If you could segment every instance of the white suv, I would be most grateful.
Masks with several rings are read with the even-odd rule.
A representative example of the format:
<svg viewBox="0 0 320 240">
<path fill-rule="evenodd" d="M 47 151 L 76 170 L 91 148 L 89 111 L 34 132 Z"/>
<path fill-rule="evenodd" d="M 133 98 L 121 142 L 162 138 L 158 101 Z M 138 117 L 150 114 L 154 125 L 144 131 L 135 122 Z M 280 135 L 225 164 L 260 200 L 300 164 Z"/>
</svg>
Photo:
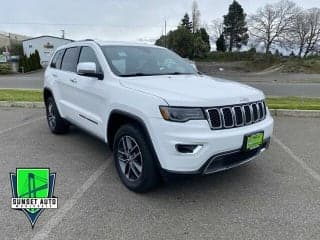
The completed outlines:
<svg viewBox="0 0 320 240">
<path fill-rule="evenodd" d="M 104 140 L 113 151 L 116 169 L 123 183 L 131 190 L 138 192 L 145 192 L 155 186 L 161 173 L 196 174 L 208 174 L 232 168 L 246 163 L 268 148 L 273 129 L 273 120 L 266 105 L 264 94 L 260 91 L 245 85 L 203 75 L 195 70 L 188 62 L 169 50 L 159 47 L 147 45 L 109 42 L 99 42 L 87 40 L 69 44 L 57 49 L 45 73 L 44 94 L 48 123 L 52 132 L 56 134 L 67 133 L 70 124 L 77 126 Z"/>
</svg>

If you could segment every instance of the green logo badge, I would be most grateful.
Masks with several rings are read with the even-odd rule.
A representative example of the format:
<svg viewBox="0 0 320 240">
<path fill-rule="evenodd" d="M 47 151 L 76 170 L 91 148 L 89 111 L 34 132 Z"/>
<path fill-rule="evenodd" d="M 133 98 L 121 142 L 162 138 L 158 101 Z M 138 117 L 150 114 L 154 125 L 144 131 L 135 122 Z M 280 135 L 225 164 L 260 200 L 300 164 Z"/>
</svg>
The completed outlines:
<svg viewBox="0 0 320 240">
<path fill-rule="evenodd" d="M 16 169 L 16 173 L 10 173 L 10 177 L 12 190 L 12 195 L 13 195 L 11 204 L 13 209 L 21 210 L 25 213 L 33 227 L 43 210 L 47 208 L 57 208 L 58 204 L 57 198 L 53 197 L 54 186 L 55 182 L 55 173 L 50 173 L 50 169 L 41 168 L 22 168 L 20 169 Z"/>
</svg>

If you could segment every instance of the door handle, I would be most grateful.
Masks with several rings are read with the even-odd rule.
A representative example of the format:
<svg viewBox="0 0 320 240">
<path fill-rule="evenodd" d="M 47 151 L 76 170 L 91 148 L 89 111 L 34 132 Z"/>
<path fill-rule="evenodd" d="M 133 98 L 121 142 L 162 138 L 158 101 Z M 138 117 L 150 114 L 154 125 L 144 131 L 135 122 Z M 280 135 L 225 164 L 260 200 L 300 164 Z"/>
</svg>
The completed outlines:
<svg viewBox="0 0 320 240">
<path fill-rule="evenodd" d="M 52 74 L 53 77 L 57 78 L 58 77 L 57 74 Z"/>
<path fill-rule="evenodd" d="M 69 82 L 76 83 L 77 83 L 77 80 L 74 78 L 73 78 L 69 80 L 71 81 Z"/>
</svg>

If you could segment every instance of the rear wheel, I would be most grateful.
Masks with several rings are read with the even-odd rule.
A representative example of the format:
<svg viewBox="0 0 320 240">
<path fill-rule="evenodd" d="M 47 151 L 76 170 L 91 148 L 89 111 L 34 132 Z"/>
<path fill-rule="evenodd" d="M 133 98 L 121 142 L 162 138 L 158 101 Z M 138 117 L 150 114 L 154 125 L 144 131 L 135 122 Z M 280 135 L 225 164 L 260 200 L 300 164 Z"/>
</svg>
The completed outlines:
<svg viewBox="0 0 320 240">
<path fill-rule="evenodd" d="M 146 139 L 143 132 L 139 126 L 134 124 L 124 125 L 117 131 L 114 142 L 113 149 L 114 158 L 117 171 L 120 178 L 126 187 L 135 192 L 146 192 L 150 190 L 158 184 L 159 180 L 159 176 L 155 164 L 155 158 L 150 148 L 150 143 L 144 139 Z"/>
<path fill-rule="evenodd" d="M 49 97 L 46 101 L 46 111 L 47 121 L 50 129 L 52 133 L 57 134 L 63 134 L 68 132 L 69 128 L 69 123 L 60 116 L 58 109 L 54 100 L 53 97 Z"/>
</svg>

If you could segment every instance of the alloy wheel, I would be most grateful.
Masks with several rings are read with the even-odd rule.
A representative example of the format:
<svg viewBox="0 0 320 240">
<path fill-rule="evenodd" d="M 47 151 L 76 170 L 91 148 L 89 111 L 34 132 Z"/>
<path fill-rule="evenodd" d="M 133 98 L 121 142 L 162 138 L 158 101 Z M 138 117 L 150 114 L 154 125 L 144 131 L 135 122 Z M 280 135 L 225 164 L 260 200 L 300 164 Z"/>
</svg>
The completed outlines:
<svg viewBox="0 0 320 240">
<path fill-rule="evenodd" d="M 50 102 L 48 105 L 48 110 L 47 114 L 48 122 L 50 126 L 51 129 L 55 129 L 56 125 L 56 119 L 54 107 L 52 103 Z"/>
<path fill-rule="evenodd" d="M 141 177 L 142 173 L 143 163 L 142 154 L 139 146 L 136 140 L 133 138 L 129 136 L 122 136 L 119 141 L 118 145 L 117 158 L 121 171 L 128 181 L 135 181 L 139 179 Z"/>
</svg>

